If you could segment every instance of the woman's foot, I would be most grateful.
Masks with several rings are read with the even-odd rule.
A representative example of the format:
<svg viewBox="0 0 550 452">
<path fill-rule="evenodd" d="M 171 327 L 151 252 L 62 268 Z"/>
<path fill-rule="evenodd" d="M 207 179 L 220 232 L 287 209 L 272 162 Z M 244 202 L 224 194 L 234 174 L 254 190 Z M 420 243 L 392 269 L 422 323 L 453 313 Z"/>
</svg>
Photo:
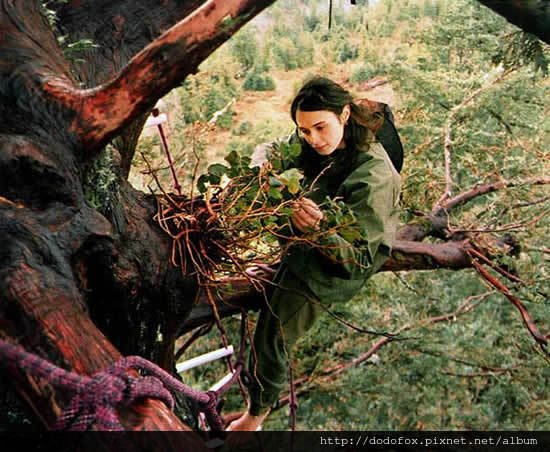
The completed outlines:
<svg viewBox="0 0 550 452">
<path fill-rule="evenodd" d="M 242 416 L 230 423 L 226 430 L 229 431 L 257 431 L 261 426 L 268 415 L 269 411 L 257 416 L 251 415 L 247 410 Z"/>
</svg>

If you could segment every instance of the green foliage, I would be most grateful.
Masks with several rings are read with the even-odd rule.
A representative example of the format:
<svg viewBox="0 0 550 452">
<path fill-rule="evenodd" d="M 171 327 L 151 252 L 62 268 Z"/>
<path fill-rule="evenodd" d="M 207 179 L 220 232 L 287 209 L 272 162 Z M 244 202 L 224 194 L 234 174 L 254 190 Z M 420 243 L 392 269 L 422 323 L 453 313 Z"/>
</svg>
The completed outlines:
<svg viewBox="0 0 550 452">
<path fill-rule="evenodd" d="M 55 10 L 51 9 L 52 6 L 65 4 L 68 3 L 68 0 L 43 0 L 39 3 L 45 16 L 53 29 L 56 27 L 58 18 L 57 17 Z"/>
<path fill-rule="evenodd" d="M 246 27 L 234 36 L 231 41 L 231 54 L 239 63 L 242 69 L 246 71 L 253 67 L 259 57 L 259 51 L 256 37 L 257 35 L 257 29 Z"/>
<path fill-rule="evenodd" d="M 317 15 L 311 14 L 309 15 L 305 15 L 304 18 L 304 27 L 306 31 L 311 32 L 316 31 L 321 25 L 321 20 L 319 16 Z"/>
<path fill-rule="evenodd" d="M 343 33 L 337 33 L 332 36 L 332 47 L 331 52 L 335 54 L 337 63 L 343 63 L 357 59 L 359 55 L 359 48 L 358 44 L 351 42 L 350 38 L 347 34 Z"/>
<path fill-rule="evenodd" d="M 299 67 L 299 62 L 298 60 L 299 56 L 294 41 L 287 37 L 282 37 L 272 49 L 274 60 L 276 65 L 288 71 Z"/>
<path fill-rule="evenodd" d="M 407 340 L 393 343 L 379 350 L 376 356 L 360 366 L 352 368 L 340 379 L 332 383 L 318 386 L 300 399 L 297 428 L 367 430 L 473 430 L 512 429 L 522 425 L 524 429 L 546 430 L 550 421 L 547 416 L 530 416 L 531 409 L 538 409 L 541 414 L 549 407 L 548 390 L 545 386 L 548 379 L 544 371 L 549 367 L 542 356 L 532 355 L 529 342 L 511 305 L 502 303 L 498 296 L 493 295 L 482 302 L 474 313 L 426 328 L 421 327 L 402 334 Z M 474 273 L 455 273 L 442 271 L 437 273 L 410 273 L 402 277 L 407 286 L 392 274 L 381 274 L 374 277 L 355 302 L 333 308 L 339 315 L 356 324 L 374 326 L 383 331 L 393 331 L 403 323 L 420 324 L 422 319 L 439 316 L 457 308 L 466 296 L 483 293 L 484 289 Z M 346 362 L 366 351 L 380 338 L 362 335 L 345 328 L 327 316 L 295 348 L 294 362 L 298 374 L 321 375 L 324 363 Z M 287 415 L 282 409 L 268 420 L 265 429 L 286 429 Z M 490 320 L 496 317 L 506 331 L 498 334 Z M 502 313 L 511 314 L 505 320 L 500 317 Z M 504 370 L 494 373 L 486 368 Z"/>
<path fill-rule="evenodd" d="M 74 64 L 86 62 L 80 56 L 85 52 L 95 49 L 99 47 L 93 39 L 88 39 L 84 38 L 74 42 L 67 42 L 67 35 L 60 35 L 58 27 L 58 20 L 56 12 L 52 7 L 68 3 L 68 0 L 45 0 L 40 3 L 43 13 L 50 24 L 51 27 L 54 32 L 58 33 L 57 40 L 64 53 L 65 58 Z"/>
<path fill-rule="evenodd" d="M 292 195 L 296 195 L 300 191 L 301 187 L 300 182 L 303 178 L 303 174 L 296 168 L 292 168 L 287 170 L 280 173 L 277 179 L 274 178 L 270 180 L 274 186 L 280 186 L 279 182 L 288 189 L 288 192 Z"/>
<path fill-rule="evenodd" d="M 333 229 L 338 229 L 339 235 L 349 243 L 355 244 L 359 244 L 362 238 L 362 232 L 357 224 L 357 220 L 352 210 L 344 202 L 331 199 L 327 197 L 322 206 L 325 213 L 325 217 L 322 222 L 321 228 L 326 230 Z"/>
<path fill-rule="evenodd" d="M 494 63 L 502 63 L 506 69 L 520 68 L 528 65 L 532 65 L 535 71 L 540 71 L 544 76 L 548 75 L 549 58 L 550 52 L 546 49 L 538 38 L 528 33 L 520 31 L 508 35 L 503 46 L 499 47 L 496 52 L 493 59 Z"/>
<path fill-rule="evenodd" d="M 246 135 L 250 133 L 253 127 L 251 123 L 249 121 L 245 121 L 241 123 L 240 123 L 238 127 L 234 132 L 235 135 L 240 136 Z"/>
<path fill-rule="evenodd" d="M 289 34 L 275 40 L 272 44 L 271 50 L 274 62 L 276 67 L 283 69 L 287 71 L 307 67 L 313 63 L 314 51 L 314 43 L 310 36 L 303 34 L 298 35 L 296 39 L 289 38 L 293 34 Z"/>
<path fill-rule="evenodd" d="M 352 83 L 359 83 L 367 81 L 378 75 L 380 75 L 372 65 L 364 64 L 354 71 L 350 79 Z"/>
<path fill-rule="evenodd" d="M 232 78 L 226 73 L 211 73 L 206 76 L 189 77 L 184 81 L 182 86 L 179 90 L 180 103 L 183 110 L 184 123 L 191 124 L 197 121 L 201 121 L 205 122 L 211 119 L 214 114 L 224 108 L 237 94 L 237 88 Z M 228 123 L 230 118 L 226 118 Z"/>
<path fill-rule="evenodd" d="M 223 227 L 221 233 L 227 235 L 233 249 L 239 249 L 239 256 L 231 261 L 240 259 L 242 266 L 249 255 L 256 259 L 263 255 L 265 259 L 271 260 L 278 255 L 273 253 L 272 244 L 282 237 L 285 242 L 291 243 L 296 237 L 289 235 L 285 228 L 290 224 L 290 217 L 293 213 L 292 203 L 304 196 L 306 188 L 302 183 L 304 177 L 303 172 L 295 166 L 297 159 L 301 152 L 301 145 L 281 143 L 270 148 L 268 153 L 269 161 L 260 168 L 256 167 L 250 168 L 251 159 L 234 148 L 225 158 L 225 164 L 217 163 L 209 165 L 206 173 L 200 176 L 197 182 L 198 189 L 209 199 L 216 200 L 219 206 L 218 217 Z M 360 244 L 363 236 L 353 212 L 342 202 L 328 199 L 322 205 L 325 215 L 319 229 L 305 233 L 301 236 L 322 248 L 320 237 L 327 231 L 338 233 L 351 243 Z M 232 271 L 226 266 L 225 272 Z M 266 245 L 269 252 L 265 254 Z M 252 241 L 245 238 L 252 237 Z"/>
<path fill-rule="evenodd" d="M 243 199 L 247 200 L 246 192 L 255 197 L 262 184 L 261 177 L 267 177 L 270 187 L 277 187 L 284 196 L 275 195 L 277 202 L 283 198 L 287 200 L 294 198 L 303 188 L 300 183 L 303 175 L 297 168 L 288 169 L 300 153 L 300 145 L 296 144 L 291 145 L 283 144 L 273 151 L 270 160 L 272 170 L 268 171 L 268 175 L 259 175 L 258 168 L 249 168 L 251 159 L 234 148 L 224 159 L 230 166 L 217 163 L 209 166 L 206 174 L 201 175 L 198 181 L 198 188 L 201 193 L 206 192 L 208 185 L 219 186 L 222 182 L 223 175 L 236 180 L 234 187 L 247 187 Z M 243 196 L 238 189 L 229 196 Z M 223 194 L 227 203 L 232 204 L 232 200 L 228 200 L 228 194 Z M 247 209 L 246 201 L 242 206 Z M 242 213 L 237 210 L 232 214 Z M 222 192 L 225 187 L 221 187 Z M 269 206 L 277 206 L 269 204 Z"/>
<path fill-rule="evenodd" d="M 432 18 L 438 16 L 440 12 L 440 2 L 436 0 L 424 0 L 422 10 L 423 8 L 422 14 L 423 16 Z"/>
<path fill-rule="evenodd" d="M 100 47 L 91 39 L 82 39 L 78 41 L 70 43 L 66 43 L 66 36 L 62 36 L 57 39 L 63 49 L 63 52 L 66 59 L 75 63 L 83 63 L 87 60 L 78 57 L 81 55 L 85 52 Z"/>
<path fill-rule="evenodd" d="M 229 109 L 217 117 L 216 121 L 216 125 L 222 129 L 230 129 L 233 123 L 233 110 Z"/>
<path fill-rule="evenodd" d="M 432 26 L 419 35 L 419 39 L 430 49 L 433 57 L 437 58 L 442 65 L 457 65 L 462 72 L 471 71 L 480 64 L 490 60 L 501 46 L 501 32 L 507 25 L 505 19 L 488 11 L 475 0 L 447 3 L 446 13 L 439 16 Z"/>
<path fill-rule="evenodd" d="M 273 91 L 276 87 L 274 79 L 270 76 L 266 74 L 262 74 L 255 71 L 251 71 L 247 76 L 243 85 L 243 89 L 250 91 Z"/>
<path fill-rule="evenodd" d="M 86 201 L 89 206 L 105 214 L 116 204 L 118 197 L 118 178 L 113 159 L 113 153 L 117 151 L 109 144 L 93 162 L 87 172 L 83 185 Z"/>
</svg>

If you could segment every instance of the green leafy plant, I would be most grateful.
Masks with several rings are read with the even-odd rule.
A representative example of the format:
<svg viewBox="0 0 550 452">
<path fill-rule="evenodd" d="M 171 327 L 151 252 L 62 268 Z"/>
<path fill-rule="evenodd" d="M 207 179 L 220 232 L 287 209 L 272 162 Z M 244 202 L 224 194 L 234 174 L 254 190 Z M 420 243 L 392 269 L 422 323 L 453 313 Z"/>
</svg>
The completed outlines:
<svg viewBox="0 0 550 452">
<path fill-rule="evenodd" d="M 273 78 L 267 74 L 262 74 L 255 71 L 251 71 L 247 76 L 243 85 L 243 88 L 248 91 L 273 91 L 276 87 L 275 82 Z"/>
</svg>

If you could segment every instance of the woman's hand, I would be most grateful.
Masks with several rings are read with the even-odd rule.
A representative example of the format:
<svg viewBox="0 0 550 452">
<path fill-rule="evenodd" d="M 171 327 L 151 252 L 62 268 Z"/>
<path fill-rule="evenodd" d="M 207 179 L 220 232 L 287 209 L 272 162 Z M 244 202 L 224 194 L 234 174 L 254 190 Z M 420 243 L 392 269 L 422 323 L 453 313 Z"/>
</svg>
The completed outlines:
<svg viewBox="0 0 550 452">
<path fill-rule="evenodd" d="M 276 272 L 276 268 L 274 268 L 268 265 L 262 264 L 256 264 L 248 268 L 244 271 L 248 276 L 252 278 L 261 280 L 272 279 L 272 278 Z"/>
<path fill-rule="evenodd" d="M 295 202 L 292 207 L 293 209 L 293 214 L 291 218 L 292 223 L 302 232 L 308 232 L 312 230 L 318 230 L 320 221 L 323 219 L 324 215 L 318 205 L 310 199 L 306 198 L 301 198 L 300 200 Z"/>
</svg>

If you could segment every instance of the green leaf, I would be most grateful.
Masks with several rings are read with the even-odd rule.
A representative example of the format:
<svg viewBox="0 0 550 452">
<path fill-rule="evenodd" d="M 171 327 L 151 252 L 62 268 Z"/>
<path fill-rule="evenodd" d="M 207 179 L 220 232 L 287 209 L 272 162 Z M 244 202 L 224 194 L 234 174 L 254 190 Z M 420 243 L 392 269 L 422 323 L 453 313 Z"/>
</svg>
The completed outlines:
<svg viewBox="0 0 550 452">
<path fill-rule="evenodd" d="M 225 165 L 221 164 L 213 164 L 208 167 L 208 173 L 212 176 L 217 176 L 215 177 L 221 178 L 222 175 L 226 174 L 228 169 Z M 219 178 L 218 180 L 219 183 Z"/>
<path fill-rule="evenodd" d="M 286 160 L 292 161 L 301 154 L 301 145 L 297 143 L 291 144 L 282 143 L 280 147 L 280 152 L 283 159 Z"/>
<path fill-rule="evenodd" d="M 211 185 L 219 185 L 221 181 L 221 177 L 219 176 L 210 174 L 208 177 L 208 181 L 209 181 Z"/>
<path fill-rule="evenodd" d="M 290 193 L 294 195 L 298 193 L 301 187 L 300 182 L 304 176 L 299 170 L 295 168 L 290 168 L 292 169 L 287 170 L 280 174 L 279 178 L 287 188 Z"/>
<path fill-rule="evenodd" d="M 289 207 L 286 207 L 282 209 L 278 212 L 282 215 L 289 217 L 293 215 L 293 209 Z"/>
<path fill-rule="evenodd" d="M 271 200 L 278 201 L 282 199 L 284 197 L 283 196 L 280 190 L 274 187 L 271 187 L 268 191 L 268 196 Z"/>
<path fill-rule="evenodd" d="M 271 187 L 279 187 L 283 185 L 283 183 L 278 179 L 276 177 L 270 176 L 269 179 L 269 183 Z"/>
<path fill-rule="evenodd" d="M 209 182 L 209 178 L 208 175 L 202 175 L 198 178 L 197 182 L 197 186 L 198 190 L 202 193 L 205 193 L 207 190 L 206 183 Z"/>
</svg>

